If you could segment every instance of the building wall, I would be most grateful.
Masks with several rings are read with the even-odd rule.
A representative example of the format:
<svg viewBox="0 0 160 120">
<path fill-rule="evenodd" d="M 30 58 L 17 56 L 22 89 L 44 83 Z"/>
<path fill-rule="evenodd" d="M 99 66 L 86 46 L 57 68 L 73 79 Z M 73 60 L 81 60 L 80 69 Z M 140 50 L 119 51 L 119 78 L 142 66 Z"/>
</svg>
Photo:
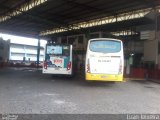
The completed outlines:
<svg viewBox="0 0 160 120">
<path fill-rule="evenodd" d="M 158 30 L 159 31 L 155 32 L 156 33 L 150 36 L 152 37 L 149 37 L 153 39 L 148 39 L 147 39 L 144 44 L 144 61 L 151 61 L 155 63 L 155 65 L 157 65 L 159 69 L 160 67 L 160 31 Z"/>
<path fill-rule="evenodd" d="M 155 62 L 156 54 L 156 49 L 155 48 L 157 47 L 156 42 L 155 40 L 146 40 L 144 44 L 144 61 L 151 61 Z"/>
<path fill-rule="evenodd" d="M 155 24 L 147 24 L 149 25 L 145 25 L 137 27 L 137 30 L 140 31 L 141 35 L 140 33 L 140 39 L 143 40 L 144 40 L 144 61 L 151 62 L 153 62 L 155 65 L 160 64 L 160 63 L 157 58 L 158 58 L 158 40 L 160 39 L 159 34 L 160 32 L 158 31 L 156 31 L 156 29 Z"/>
<path fill-rule="evenodd" d="M 85 49 L 86 45 L 85 35 L 83 34 L 78 34 L 80 35 L 75 35 L 63 37 L 59 37 L 58 39 L 58 43 L 72 44 L 74 49 L 82 50 Z"/>
<path fill-rule="evenodd" d="M 62 43 L 73 44 L 75 50 L 86 50 L 88 42 L 89 39 L 96 38 L 110 37 L 111 39 L 113 36 L 112 34 L 112 37 L 109 33 L 101 32 L 93 32 L 95 33 L 90 33 L 89 35 L 82 34 L 69 36 L 65 37 L 59 37 L 58 39 L 58 43 Z M 142 41 L 134 40 L 136 41 L 128 41 L 126 46 L 125 44 L 124 47 L 124 51 L 127 53 L 143 53 L 144 51 L 144 43 L 143 39 Z M 88 36 L 88 39 L 87 37 Z"/>
<path fill-rule="evenodd" d="M 62 37 L 58 37 L 57 39 L 58 41 L 57 42 L 59 43 L 72 44 L 74 49 L 79 50 L 86 50 L 88 42 L 88 40 L 94 38 L 98 38 L 102 37 L 102 33 L 100 32 L 93 32 L 95 33 L 86 34 L 88 35 L 84 34 L 73 35 Z"/>
<path fill-rule="evenodd" d="M 37 46 L 33 46 L 20 44 L 15 44 L 11 43 L 10 48 L 10 60 L 15 60 L 13 61 L 19 60 L 17 61 L 22 61 L 24 60 L 24 56 L 26 61 L 27 61 L 31 60 L 29 61 L 37 61 Z M 43 61 L 44 52 L 44 48 L 42 47 L 41 46 L 40 53 L 40 61 Z"/>
<path fill-rule="evenodd" d="M 127 53 L 131 53 L 129 54 L 134 53 L 143 53 L 144 51 L 144 42 L 142 41 L 128 41 L 126 46 L 125 44 L 124 47 L 124 52 Z"/>
</svg>

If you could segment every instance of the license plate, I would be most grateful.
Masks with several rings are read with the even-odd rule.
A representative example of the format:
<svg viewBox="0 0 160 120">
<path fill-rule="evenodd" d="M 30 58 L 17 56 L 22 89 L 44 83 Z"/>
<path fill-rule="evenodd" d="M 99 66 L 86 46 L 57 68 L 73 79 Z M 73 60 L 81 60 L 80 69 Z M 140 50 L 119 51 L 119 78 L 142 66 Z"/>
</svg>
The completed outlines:
<svg viewBox="0 0 160 120">
<path fill-rule="evenodd" d="M 59 70 L 58 66 L 56 69 L 55 67 L 55 70 Z"/>
<path fill-rule="evenodd" d="M 107 78 L 107 76 L 101 76 L 101 78 Z"/>
</svg>

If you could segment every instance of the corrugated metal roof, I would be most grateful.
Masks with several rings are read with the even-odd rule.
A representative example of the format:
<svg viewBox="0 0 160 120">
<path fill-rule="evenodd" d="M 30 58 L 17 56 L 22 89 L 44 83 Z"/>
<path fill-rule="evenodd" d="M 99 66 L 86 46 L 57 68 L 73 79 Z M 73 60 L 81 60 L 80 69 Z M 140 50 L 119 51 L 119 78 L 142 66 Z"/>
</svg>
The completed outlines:
<svg viewBox="0 0 160 120">
<path fill-rule="evenodd" d="M 115 16 L 115 15 L 136 10 L 144 9 L 149 8 L 153 8 L 160 5 L 160 1 L 158 0 L 47 0 L 46 2 L 36 7 L 34 7 L 26 12 L 21 11 L 22 13 L 16 16 L 11 17 L 11 19 L 5 21 L 0 23 L 0 31 L 7 32 L 9 32 L 13 34 L 17 34 L 25 36 L 31 36 L 35 37 L 38 36 L 41 31 L 43 31 L 59 27 L 66 27 L 73 24 L 87 21 L 99 18 L 110 16 Z M 29 2 L 29 0 L 1 0 L 0 2 L 0 6 L 4 6 L 0 8 L 0 15 L 4 15 L 8 12 L 12 10 L 16 10 L 17 7 L 27 2 Z"/>
</svg>

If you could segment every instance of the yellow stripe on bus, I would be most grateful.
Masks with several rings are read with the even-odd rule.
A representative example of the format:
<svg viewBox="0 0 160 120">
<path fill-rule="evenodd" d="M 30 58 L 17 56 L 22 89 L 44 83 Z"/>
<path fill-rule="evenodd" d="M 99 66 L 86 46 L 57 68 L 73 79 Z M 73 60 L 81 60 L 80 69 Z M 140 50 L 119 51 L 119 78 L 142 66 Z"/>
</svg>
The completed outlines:
<svg viewBox="0 0 160 120">
<path fill-rule="evenodd" d="M 96 74 L 86 73 L 85 75 L 85 79 L 89 81 L 89 80 L 93 81 L 91 80 L 95 81 L 93 80 L 98 81 L 123 81 L 123 75 L 121 74 L 116 75 L 106 74 Z"/>
</svg>

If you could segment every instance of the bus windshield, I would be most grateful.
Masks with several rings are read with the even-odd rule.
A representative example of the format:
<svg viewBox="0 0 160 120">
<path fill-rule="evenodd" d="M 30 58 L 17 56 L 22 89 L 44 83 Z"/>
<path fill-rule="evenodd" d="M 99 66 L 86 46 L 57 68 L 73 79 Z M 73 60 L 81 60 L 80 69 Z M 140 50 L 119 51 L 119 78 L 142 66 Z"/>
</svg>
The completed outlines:
<svg viewBox="0 0 160 120">
<path fill-rule="evenodd" d="M 112 40 L 94 40 L 90 42 L 90 44 L 89 49 L 94 52 L 109 53 L 111 53 L 120 52 L 121 48 L 121 42 Z"/>
<path fill-rule="evenodd" d="M 47 45 L 46 52 L 46 54 L 53 55 L 55 55 L 62 56 L 60 55 L 65 56 L 69 56 L 70 54 L 70 47 L 66 45 L 61 46 L 63 45 Z"/>
</svg>

